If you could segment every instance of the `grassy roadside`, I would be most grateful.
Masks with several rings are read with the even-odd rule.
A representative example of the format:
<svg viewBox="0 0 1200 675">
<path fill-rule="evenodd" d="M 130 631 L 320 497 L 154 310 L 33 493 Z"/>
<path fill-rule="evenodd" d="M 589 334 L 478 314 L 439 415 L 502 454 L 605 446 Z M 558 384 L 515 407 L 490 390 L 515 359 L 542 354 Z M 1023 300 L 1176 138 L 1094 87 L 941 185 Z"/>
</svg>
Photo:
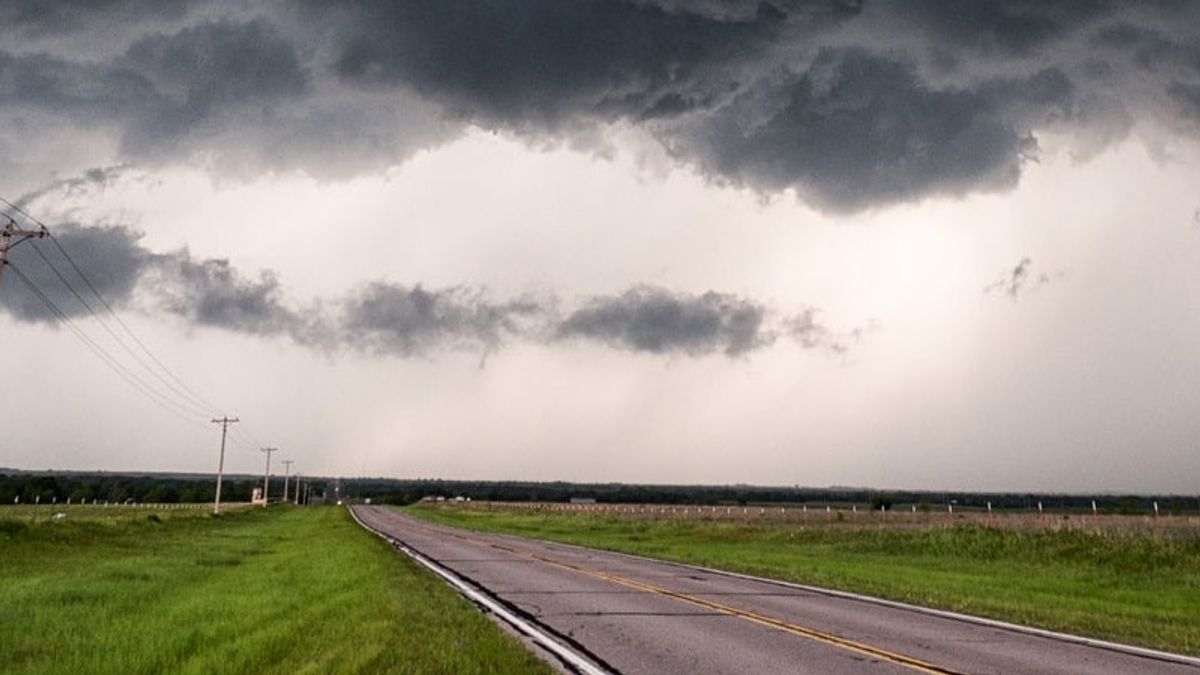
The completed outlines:
<svg viewBox="0 0 1200 675">
<path fill-rule="evenodd" d="M 175 514 L 155 520 L 142 513 L 123 521 L 30 523 L 0 515 L 0 655 L 0 672 L 11 673 L 547 673 L 550 669 L 441 582 L 356 525 L 343 508 L 245 510 L 216 519 Z"/>
<path fill-rule="evenodd" d="M 635 520 L 586 513 L 490 511 L 421 505 L 404 509 L 425 520 L 483 531 L 500 532 L 612 550 L 851 591 L 1054 629 L 1185 653 L 1200 654 L 1200 538 L 1183 539 L 1076 532 L 1019 532 L 979 526 L 917 530 L 850 530 L 843 528 L 673 520 Z"/>
</svg>

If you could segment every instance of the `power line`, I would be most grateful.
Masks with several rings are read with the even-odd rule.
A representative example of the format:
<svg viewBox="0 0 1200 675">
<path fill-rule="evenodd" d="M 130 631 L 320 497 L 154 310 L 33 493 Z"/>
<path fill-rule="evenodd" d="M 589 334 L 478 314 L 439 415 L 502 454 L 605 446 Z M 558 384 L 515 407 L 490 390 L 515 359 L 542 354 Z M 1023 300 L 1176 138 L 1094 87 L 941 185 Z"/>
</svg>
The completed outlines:
<svg viewBox="0 0 1200 675">
<path fill-rule="evenodd" d="M 92 303 L 88 302 L 62 272 L 45 254 L 40 248 L 34 248 L 37 254 L 69 291 L 113 340 L 144 370 L 160 383 L 163 392 L 130 372 L 122 365 L 122 369 L 161 399 L 168 401 L 175 407 L 202 419 L 221 410 L 191 388 L 159 359 L 122 319 L 58 239 L 43 222 L 18 205 L 0 196 L 0 201 L 28 220 L 39 226 L 71 268 L 95 298 L 130 339 L 153 364 L 157 369 L 140 356 L 103 318 Z"/>
<path fill-rule="evenodd" d="M 0 196 L 0 201 L 28 220 L 40 226 L 56 249 L 87 287 L 98 302 L 139 349 L 158 367 L 157 371 L 138 356 L 133 350 L 101 317 L 91 303 L 87 302 L 50 260 L 38 248 L 37 253 L 71 292 L 126 352 L 167 389 L 187 405 L 201 411 L 199 416 L 204 417 L 220 411 L 219 407 L 213 404 L 190 387 L 158 358 L 121 318 L 46 224 L 21 207 Z"/>
<path fill-rule="evenodd" d="M 147 356 L 179 387 L 176 389 L 160 376 L 156 375 L 166 386 L 170 387 L 185 398 L 190 398 L 192 403 L 198 404 L 200 408 L 205 409 L 210 413 L 219 411 L 218 407 L 214 405 L 193 390 L 169 369 L 145 344 L 128 326 L 113 309 L 96 287 L 83 272 L 56 237 L 46 228 L 52 243 L 101 304 L 124 331 L 141 350 Z"/>
<path fill-rule="evenodd" d="M 51 312 L 54 317 L 71 331 L 89 350 L 132 387 L 164 409 L 189 423 L 199 424 L 196 420 L 188 416 L 186 410 L 178 409 L 173 401 L 163 398 L 155 389 L 150 388 L 133 373 L 113 357 L 81 328 L 60 308 L 16 265 L 11 260 L 6 263 L 23 283 Z"/>
<path fill-rule="evenodd" d="M 165 385 L 167 393 L 160 391 L 149 383 L 138 378 L 143 385 L 165 400 L 170 400 L 171 404 L 200 418 L 208 416 L 212 411 L 198 407 L 191 403 L 185 398 L 173 398 L 167 394 L 172 392 L 170 383 L 165 380 L 131 349 L 128 345 L 112 328 L 108 323 L 104 321 L 91 305 L 66 278 L 58 268 L 37 246 L 35 242 L 31 242 L 32 248 L 52 272 L 76 299 L 82 304 L 89 314 L 113 339 L 127 354 L 145 370 Z"/>
<path fill-rule="evenodd" d="M 149 361 L 144 360 L 69 280 L 55 264 L 40 248 L 33 246 L 37 254 L 88 313 L 123 350 L 161 385 L 161 391 L 131 371 L 79 326 L 40 288 L 26 275 L 14 265 L 14 271 L 35 296 L 50 309 L 53 316 L 70 330 L 91 351 L 132 387 L 161 407 L 191 424 L 203 427 L 193 416 L 207 417 L 211 414 L 222 414 L 222 418 L 211 421 L 222 423 L 221 457 L 218 469 L 217 499 L 213 511 L 219 512 L 221 474 L 223 467 L 225 442 L 230 424 L 240 421 L 221 413 L 219 408 L 194 390 L 160 360 L 119 315 L 58 239 L 43 222 L 13 202 L 0 196 L 0 202 L 41 228 L 37 233 L 15 230 L 15 221 L 9 213 L 10 226 L 7 230 L 23 236 L 17 243 L 25 239 L 47 237 L 98 303 Z M 238 427 L 234 427 L 233 441 L 244 453 L 257 454 L 247 448 Z M 258 446 L 264 445 L 248 429 L 245 433 Z"/>
</svg>

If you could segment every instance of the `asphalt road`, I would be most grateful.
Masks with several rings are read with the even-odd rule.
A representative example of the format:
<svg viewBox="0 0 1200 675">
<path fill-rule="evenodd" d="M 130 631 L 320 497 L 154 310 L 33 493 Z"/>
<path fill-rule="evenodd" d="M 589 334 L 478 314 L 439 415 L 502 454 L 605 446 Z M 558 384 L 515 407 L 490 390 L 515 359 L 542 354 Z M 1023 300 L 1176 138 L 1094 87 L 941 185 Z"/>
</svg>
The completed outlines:
<svg viewBox="0 0 1200 675">
<path fill-rule="evenodd" d="M 615 672 L 692 675 L 707 673 L 880 673 L 943 672 L 974 673 L 1200 673 L 1200 667 L 947 618 L 916 611 L 783 586 L 768 581 L 733 577 L 682 566 L 518 537 L 478 533 L 426 523 L 385 507 L 357 506 L 354 512 L 364 524 L 393 538 L 462 577 L 587 651 L 596 661 Z"/>
</svg>

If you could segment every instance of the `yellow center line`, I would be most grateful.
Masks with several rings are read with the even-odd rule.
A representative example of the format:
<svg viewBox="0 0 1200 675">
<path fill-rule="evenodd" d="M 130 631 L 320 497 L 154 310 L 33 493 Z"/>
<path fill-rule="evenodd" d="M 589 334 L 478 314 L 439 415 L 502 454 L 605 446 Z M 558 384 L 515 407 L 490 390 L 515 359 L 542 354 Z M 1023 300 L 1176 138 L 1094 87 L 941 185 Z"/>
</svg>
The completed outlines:
<svg viewBox="0 0 1200 675">
<path fill-rule="evenodd" d="M 906 655 L 870 645 L 865 643 L 738 608 L 629 578 L 550 558 L 528 551 L 457 533 L 448 533 L 459 539 L 503 551 L 517 556 L 551 565 L 620 585 L 668 597 L 803 637 L 832 646 L 888 662 L 924 673 L 963 675 L 960 671 L 941 666 Z M 427 528 L 432 531 L 442 533 L 442 531 Z"/>
</svg>

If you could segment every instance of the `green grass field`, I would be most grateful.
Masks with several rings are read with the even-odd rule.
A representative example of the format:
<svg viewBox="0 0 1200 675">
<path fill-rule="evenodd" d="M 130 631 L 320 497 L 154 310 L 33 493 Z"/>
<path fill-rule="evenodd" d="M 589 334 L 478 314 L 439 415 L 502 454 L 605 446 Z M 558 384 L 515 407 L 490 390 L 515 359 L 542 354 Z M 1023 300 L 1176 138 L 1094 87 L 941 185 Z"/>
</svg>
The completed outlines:
<svg viewBox="0 0 1200 675">
<path fill-rule="evenodd" d="M 343 508 L 286 508 L 245 509 L 212 519 L 202 509 L 148 513 L 145 509 L 81 511 L 56 520 L 0 511 L 0 671 L 7 673 L 546 673 L 551 671 L 531 653 L 443 583 L 355 524 Z"/>
<path fill-rule="evenodd" d="M 1190 654 L 1200 654 L 1200 538 L 1061 531 L 1026 532 L 978 525 L 916 529 L 853 529 L 834 525 L 762 524 L 676 519 L 637 519 L 573 512 L 538 512 L 418 505 L 404 510 L 429 521 L 479 530 L 514 534 L 630 553 L 850 591 Z"/>
</svg>

